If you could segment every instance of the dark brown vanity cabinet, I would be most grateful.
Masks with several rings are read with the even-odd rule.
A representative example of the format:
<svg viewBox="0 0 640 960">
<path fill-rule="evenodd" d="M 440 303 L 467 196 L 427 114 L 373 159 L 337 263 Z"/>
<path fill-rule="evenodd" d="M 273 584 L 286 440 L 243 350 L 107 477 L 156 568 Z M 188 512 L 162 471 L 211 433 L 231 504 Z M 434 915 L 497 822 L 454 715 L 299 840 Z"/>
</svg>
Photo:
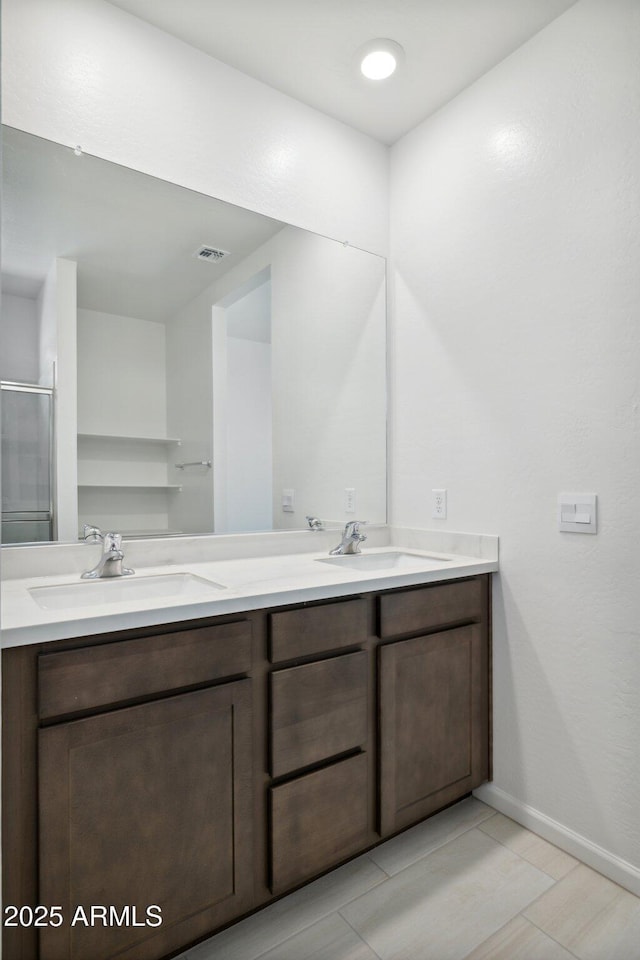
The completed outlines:
<svg viewBox="0 0 640 960">
<path fill-rule="evenodd" d="M 33 960 L 156 960 L 246 912 L 254 906 L 253 771 L 252 681 L 247 678 L 252 662 L 251 625 L 230 623 L 36 654 L 31 664 L 37 684 L 35 746 L 37 777 L 33 822 L 38 839 L 36 871 L 29 877 L 9 876 L 4 892 L 24 903 L 58 907 L 64 922 L 24 930 L 25 944 L 12 944 L 9 930 L 7 955 Z M 30 800 L 27 783 L 15 782 L 11 786 Z M 31 738 L 24 717 L 21 736 Z"/>
<path fill-rule="evenodd" d="M 252 906 L 253 881 L 250 680 L 243 680 L 44 728 L 39 732 L 40 834 L 40 902 L 61 905 L 65 917 L 72 917 L 79 904 L 91 918 L 90 907 L 107 904 L 141 925 L 103 926 L 101 921 L 41 929 L 41 959 L 100 960 L 159 956 L 156 940 L 169 934 L 177 947 L 244 912 Z M 156 919 L 160 908 L 162 925 L 147 922 Z M 175 941 L 176 926 L 183 928 Z"/>
<path fill-rule="evenodd" d="M 460 798 L 490 775 L 490 577 L 485 576 L 172 625 L 9 649 L 3 652 L 3 879 L 5 904 L 60 906 L 65 920 L 60 927 L 4 929 L 4 960 L 161 960 Z M 90 925 L 70 922 L 78 908 L 113 908 L 105 925 L 101 911 Z"/>
<path fill-rule="evenodd" d="M 381 835 L 386 836 L 425 817 L 472 790 L 488 778 L 488 761 L 485 682 L 486 678 L 480 627 L 473 625 L 380 647 L 380 731 Z"/>
<path fill-rule="evenodd" d="M 482 578 L 386 595 L 380 598 L 380 632 L 384 637 L 411 632 L 418 636 L 380 645 L 378 649 L 380 754 L 380 833 L 384 837 L 422 819 L 464 795 L 489 778 L 489 672 L 488 599 Z M 474 622 L 458 626 L 454 624 L 469 620 Z"/>
</svg>

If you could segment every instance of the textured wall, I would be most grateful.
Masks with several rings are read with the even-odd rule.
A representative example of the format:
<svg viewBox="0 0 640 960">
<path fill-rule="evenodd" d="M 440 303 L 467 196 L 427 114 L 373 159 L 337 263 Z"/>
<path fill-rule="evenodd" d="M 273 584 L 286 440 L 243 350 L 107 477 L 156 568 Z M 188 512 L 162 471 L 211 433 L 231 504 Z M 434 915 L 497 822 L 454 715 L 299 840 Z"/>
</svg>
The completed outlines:
<svg viewBox="0 0 640 960">
<path fill-rule="evenodd" d="M 163 324 L 128 316 L 119 316 L 95 310 L 79 309 L 77 326 L 78 396 L 78 432 L 140 437 L 167 436 L 166 347 L 165 328 Z"/>
<path fill-rule="evenodd" d="M 167 415 L 168 435 L 181 439 L 181 445 L 172 451 L 170 463 L 209 460 L 213 458 L 213 382 L 211 304 L 202 296 L 182 307 L 166 328 L 167 352 Z M 170 483 L 183 485 L 182 493 L 170 500 L 170 528 L 188 533 L 199 533 L 214 530 L 213 500 L 214 494 L 213 470 L 199 467 L 180 470 L 175 468 L 169 470 Z"/>
<path fill-rule="evenodd" d="M 3 293 L 0 314 L 0 378 L 4 380 L 37 383 L 39 379 L 39 321 L 36 301 L 27 297 Z"/>
<path fill-rule="evenodd" d="M 640 793 L 639 514 L 637 500 L 640 454 L 638 424 L 640 350 L 638 318 L 640 120 L 640 4 L 631 0 L 584 0 L 397 144 L 392 152 L 392 243 L 394 301 L 392 522 L 500 534 L 502 570 L 495 597 L 495 785 L 524 810 L 523 804 L 585 840 L 583 848 L 598 852 L 640 889 L 640 831 L 637 813 Z M 601 529 L 596 537 L 557 532 L 556 497 L 561 490 L 598 493 Z M 429 490 L 449 489 L 448 520 L 430 520 Z"/>
<path fill-rule="evenodd" d="M 182 326 L 184 319 L 200 317 L 200 330 L 204 330 L 214 304 L 215 328 L 219 332 L 223 307 L 236 296 L 239 289 L 269 269 L 271 280 L 271 336 L 272 378 L 277 387 L 273 394 L 273 519 L 275 528 L 300 527 L 308 513 L 330 520 L 349 519 L 344 510 L 344 488 L 356 488 L 356 515 L 377 522 L 384 521 L 386 485 L 385 360 L 385 261 L 381 258 L 292 227 L 282 230 L 217 280 L 177 316 Z M 216 432 L 216 416 L 220 418 L 219 435 L 226 433 L 225 391 L 216 395 L 215 385 L 222 383 L 226 373 L 214 371 L 214 436 Z M 214 451 L 213 483 L 221 497 L 214 507 L 222 517 L 226 476 L 219 453 Z M 296 490 L 295 513 L 283 513 L 281 501 L 283 488 Z M 224 336 L 221 344 L 214 331 L 214 362 L 224 355 Z M 173 427 L 184 437 L 183 428 Z"/>
<path fill-rule="evenodd" d="M 230 336 L 227 341 L 227 416 L 228 420 L 227 445 L 227 531 L 235 532 L 273 529 L 273 475 L 271 385 L 271 345 L 267 343 Z"/>
<path fill-rule="evenodd" d="M 64 144 L 79 144 L 89 152 L 288 222 L 385 254 L 388 236 L 387 199 L 388 151 L 383 145 L 229 67 L 102 0 L 3 0 L 3 123 Z"/>
<path fill-rule="evenodd" d="M 77 265 L 75 261 L 58 257 L 52 264 L 41 290 L 38 301 L 40 336 L 40 384 L 54 387 L 54 421 L 55 453 L 53 466 L 54 514 L 54 539 L 75 540 L 77 536 L 77 341 L 76 333 L 77 319 Z"/>
</svg>

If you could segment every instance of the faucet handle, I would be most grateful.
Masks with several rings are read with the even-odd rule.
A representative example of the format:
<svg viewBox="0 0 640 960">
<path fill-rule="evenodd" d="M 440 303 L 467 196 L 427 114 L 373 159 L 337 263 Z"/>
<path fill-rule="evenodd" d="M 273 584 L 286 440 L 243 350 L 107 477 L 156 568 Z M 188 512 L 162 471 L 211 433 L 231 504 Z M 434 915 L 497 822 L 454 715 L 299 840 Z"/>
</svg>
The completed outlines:
<svg viewBox="0 0 640 960">
<path fill-rule="evenodd" d="M 82 539 L 87 543 L 96 543 L 104 541 L 103 535 L 100 529 L 96 526 L 85 523 L 83 527 Z"/>
<path fill-rule="evenodd" d="M 367 539 L 366 535 L 360 533 L 360 526 L 366 524 L 366 521 L 355 520 L 346 522 L 345 531 L 345 535 L 357 538 L 361 541 L 363 541 Z"/>
<path fill-rule="evenodd" d="M 92 579 L 118 577 L 132 575 L 136 572 L 130 568 L 123 567 L 124 554 L 122 550 L 122 535 L 114 532 L 109 532 L 103 535 L 98 529 L 86 524 L 85 528 L 88 537 L 97 536 L 103 543 L 102 555 L 95 567 L 82 573 L 80 579 Z"/>
</svg>

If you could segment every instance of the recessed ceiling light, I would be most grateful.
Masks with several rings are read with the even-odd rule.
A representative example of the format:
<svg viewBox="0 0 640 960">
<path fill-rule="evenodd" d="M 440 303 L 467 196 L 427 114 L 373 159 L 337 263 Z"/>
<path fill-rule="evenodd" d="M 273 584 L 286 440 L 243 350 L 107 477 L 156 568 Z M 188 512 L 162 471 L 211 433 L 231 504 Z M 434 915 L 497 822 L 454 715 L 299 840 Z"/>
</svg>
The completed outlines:
<svg viewBox="0 0 640 960">
<path fill-rule="evenodd" d="M 379 38 L 368 42 L 358 51 L 358 59 L 361 72 L 367 79 L 378 80 L 386 79 L 393 74 L 404 57 L 404 50 L 399 44 L 392 40 Z"/>
</svg>

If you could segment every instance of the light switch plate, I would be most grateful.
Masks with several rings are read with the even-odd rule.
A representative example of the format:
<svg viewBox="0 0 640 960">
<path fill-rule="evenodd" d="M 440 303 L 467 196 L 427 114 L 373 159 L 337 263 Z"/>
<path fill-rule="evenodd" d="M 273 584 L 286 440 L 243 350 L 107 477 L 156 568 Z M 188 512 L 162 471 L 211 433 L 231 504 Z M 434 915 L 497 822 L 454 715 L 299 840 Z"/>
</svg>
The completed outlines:
<svg viewBox="0 0 640 960">
<path fill-rule="evenodd" d="M 291 513 L 295 512 L 295 489 L 282 489 L 282 511 L 285 512 Z"/>
<path fill-rule="evenodd" d="M 558 497 L 558 529 L 562 532 L 568 532 L 592 534 L 597 534 L 597 494 L 561 493 Z"/>
</svg>

